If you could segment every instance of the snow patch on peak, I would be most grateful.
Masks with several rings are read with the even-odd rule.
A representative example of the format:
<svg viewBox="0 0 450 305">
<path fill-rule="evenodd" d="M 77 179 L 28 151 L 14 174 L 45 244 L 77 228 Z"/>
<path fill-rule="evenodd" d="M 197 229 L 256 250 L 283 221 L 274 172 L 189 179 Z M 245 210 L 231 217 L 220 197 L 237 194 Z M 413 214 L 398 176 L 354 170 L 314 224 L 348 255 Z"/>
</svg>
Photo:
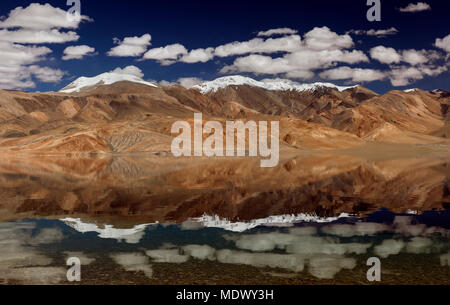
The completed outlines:
<svg viewBox="0 0 450 305">
<path fill-rule="evenodd" d="M 73 93 L 80 92 L 84 89 L 101 85 L 110 85 L 117 82 L 123 81 L 127 81 L 141 84 L 146 85 L 152 87 L 157 87 L 157 86 L 149 82 L 144 81 L 143 79 L 135 75 L 113 72 L 107 72 L 94 77 L 81 77 L 77 79 L 73 82 L 58 92 L 65 93 Z"/>
<path fill-rule="evenodd" d="M 193 88 L 199 90 L 202 94 L 206 94 L 212 92 L 214 93 L 229 86 L 240 86 L 244 85 L 261 88 L 272 91 L 297 91 L 301 92 L 306 91 L 314 91 L 321 88 L 332 88 L 341 92 L 348 89 L 354 88 L 357 86 L 342 87 L 344 86 L 337 86 L 331 83 L 323 83 L 319 82 L 310 84 L 302 84 L 291 80 L 278 78 L 276 79 L 265 79 L 261 81 L 258 81 L 251 78 L 237 75 L 222 77 L 212 81 L 206 82 L 202 84 L 194 86 Z"/>
</svg>

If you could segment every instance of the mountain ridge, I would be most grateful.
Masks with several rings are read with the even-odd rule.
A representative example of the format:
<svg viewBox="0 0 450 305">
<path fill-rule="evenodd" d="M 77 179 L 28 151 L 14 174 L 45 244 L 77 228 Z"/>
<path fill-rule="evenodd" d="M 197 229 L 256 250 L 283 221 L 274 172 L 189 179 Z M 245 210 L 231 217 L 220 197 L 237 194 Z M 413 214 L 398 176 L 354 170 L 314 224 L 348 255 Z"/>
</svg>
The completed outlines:
<svg viewBox="0 0 450 305">
<path fill-rule="evenodd" d="M 419 145 L 450 144 L 450 95 L 444 91 L 429 92 L 417 89 L 409 92 L 397 90 L 381 95 L 361 86 L 340 88 L 312 85 L 297 87 L 298 83 L 278 79 L 262 82 L 255 81 L 255 86 L 248 85 L 251 79 L 241 78 L 223 78 L 219 85 L 228 84 L 222 88 L 203 94 L 196 88 L 188 89 L 178 85 L 159 86 L 113 78 L 110 84 L 96 83 L 92 86 L 78 88 L 79 92 L 31 93 L 16 91 L 0 90 L 0 151 L 5 152 L 86 154 L 91 153 L 130 153 L 141 152 L 163 155 L 169 154 L 172 135 L 170 131 L 174 121 L 183 120 L 192 123 L 193 113 L 200 112 L 204 114 L 204 119 L 222 122 L 229 120 L 280 120 L 280 142 L 282 150 L 298 151 L 343 149 L 373 142 L 387 142 Z M 232 85 L 236 80 L 242 85 Z"/>
</svg>

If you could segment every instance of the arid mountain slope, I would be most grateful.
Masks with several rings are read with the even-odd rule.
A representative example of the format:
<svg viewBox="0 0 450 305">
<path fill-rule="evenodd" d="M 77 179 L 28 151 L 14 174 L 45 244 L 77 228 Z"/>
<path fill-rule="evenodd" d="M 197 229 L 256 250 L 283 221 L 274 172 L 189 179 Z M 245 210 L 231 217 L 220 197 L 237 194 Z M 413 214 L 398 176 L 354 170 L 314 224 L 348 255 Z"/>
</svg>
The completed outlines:
<svg viewBox="0 0 450 305">
<path fill-rule="evenodd" d="M 423 144 L 448 142 L 449 102 L 448 92 L 442 91 L 428 92 L 417 90 L 411 92 L 393 91 L 381 96 L 361 86 L 344 88 L 315 85 L 308 90 L 269 89 L 247 85 L 229 85 L 214 91 L 202 93 L 197 89 L 187 89 L 180 86 L 159 87 L 126 81 L 118 81 L 109 85 L 100 84 L 72 93 L 34 93 L 0 90 L 0 151 L 19 151 L 43 153 L 109 153 L 150 152 L 156 154 L 169 152 L 172 136 L 169 129 L 176 120 L 192 121 L 194 112 L 202 112 L 205 120 L 217 120 L 223 123 L 227 120 L 280 120 L 280 140 L 283 148 L 296 149 L 336 149 L 350 147 L 372 141 Z"/>
</svg>

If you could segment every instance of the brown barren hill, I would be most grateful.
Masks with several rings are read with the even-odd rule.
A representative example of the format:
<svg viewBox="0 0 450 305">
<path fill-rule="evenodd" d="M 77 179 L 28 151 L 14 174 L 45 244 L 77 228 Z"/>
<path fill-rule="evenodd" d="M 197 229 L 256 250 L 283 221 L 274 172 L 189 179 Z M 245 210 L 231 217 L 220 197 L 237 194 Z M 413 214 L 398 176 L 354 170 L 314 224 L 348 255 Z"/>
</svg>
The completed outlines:
<svg viewBox="0 0 450 305">
<path fill-rule="evenodd" d="M 188 89 L 177 85 L 165 86 L 148 85 L 129 81 L 120 81 L 107 85 L 101 82 L 81 89 L 77 92 L 60 92 L 34 93 L 0 90 L 0 150 L 17 152 L 56 153 L 124 153 L 145 152 L 153 154 L 168 154 L 173 136 L 169 131 L 174 121 L 185 120 L 192 123 L 194 113 L 202 112 L 205 120 L 215 119 L 223 123 L 228 120 L 280 121 L 280 141 L 285 148 L 301 150 L 307 149 L 322 150 L 339 149 L 363 145 L 369 142 L 396 142 L 414 144 L 448 143 L 449 110 L 450 104 L 448 93 L 444 91 L 427 92 L 419 90 L 409 92 L 393 91 L 380 95 L 361 86 L 349 87 L 339 87 L 329 84 L 302 85 L 287 81 L 258 82 L 247 78 L 236 78 L 247 82 L 237 84 L 229 83 L 221 84 L 212 90 L 204 91 L 204 86 Z"/>
</svg>

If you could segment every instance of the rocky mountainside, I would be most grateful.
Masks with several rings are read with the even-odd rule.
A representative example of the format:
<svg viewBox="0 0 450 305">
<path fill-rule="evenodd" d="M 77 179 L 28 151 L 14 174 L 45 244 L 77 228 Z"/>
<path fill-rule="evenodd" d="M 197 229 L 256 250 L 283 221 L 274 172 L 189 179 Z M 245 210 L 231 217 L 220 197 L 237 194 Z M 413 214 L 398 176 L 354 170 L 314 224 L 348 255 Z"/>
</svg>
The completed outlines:
<svg viewBox="0 0 450 305">
<path fill-rule="evenodd" d="M 361 145 L 368 142 L 397 142 L 419 144 L 447 144 L 449 135 L 450 102 L 449 93 L 441 90 L 430 92 L 420 90 L 394 91 L 381 95 L 361 86 L 341 87 L 326 83 L 302 84 L 280 79 L 259 81 L 239 76 L 225 77 L 188 89 L 177 85 L 167 86 L 157 86 L 132 75 L 112 73 L 105 73 L 91 78 L 80 78 L 59 92 L 40 93 L 0 90 L 0 151 L 4 152 L 69 153 L 148 152 L 158 154 L 169 152 L 172 138 L 170 131 L 173 122 L 181 119 L 192 122 L 194 112 L 203 112 L 205 121 L 212 119 L 224 122 L 230 119 L 280 121 L 280 137 L 282 149 L 294 150 L 315 149 L 338 149 Z"/>
</svg>

